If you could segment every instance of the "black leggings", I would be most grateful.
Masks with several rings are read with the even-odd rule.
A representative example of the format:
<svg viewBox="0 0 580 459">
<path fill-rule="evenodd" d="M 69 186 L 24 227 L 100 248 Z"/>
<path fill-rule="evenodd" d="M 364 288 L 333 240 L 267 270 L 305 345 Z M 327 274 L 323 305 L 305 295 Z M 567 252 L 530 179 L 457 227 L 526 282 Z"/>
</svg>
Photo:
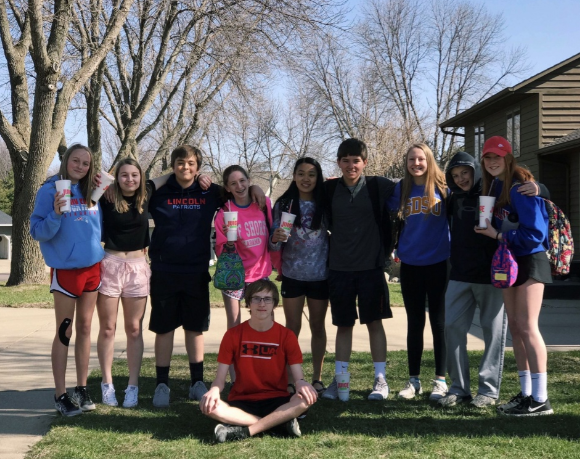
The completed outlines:
<svg viewBox="0 0 580 459">
<path fill-rule="evenodd" d="M 409 374 L 412 376 L 420 374 L 420 368 L 424 344 L 423 335 L 426 318 L 425 311 L 426 303 L 424 299 L 428 298 L 429 310 L 429 317 L 433 336 L 435 360 L 435 374 L 444 376 L 446 371 L 446 351 L 444 331 L 445 319 L 445 293 L 447 281 L 447 260 L 435 264 L 424 266 L 417 266 L 401 263 L 400 275 L 401 279 L 401 289 L 407 315 L 408 325 L 407 341 Z"/>
</svg>

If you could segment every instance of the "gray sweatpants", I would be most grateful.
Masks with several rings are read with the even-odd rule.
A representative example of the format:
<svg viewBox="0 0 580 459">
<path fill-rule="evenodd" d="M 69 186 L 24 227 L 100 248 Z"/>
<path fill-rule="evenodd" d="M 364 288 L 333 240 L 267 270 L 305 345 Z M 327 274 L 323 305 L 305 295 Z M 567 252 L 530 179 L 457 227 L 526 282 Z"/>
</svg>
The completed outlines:
<svg viewBox="0 0 580 459">
<path fill-rule="evenodd" d="M 459 395 L 471 395 L 470 384 L 469 361 L 467 351 L 467 335 L 472 323 L 476 307 L 480 308 L 480 321 L 483 332 L 485 350 L 479 368 L 479 378 L 478 393 L 497 399 L 499 395 L 503 366 L 505 345 L 507 329 L 507 318 L 504 310 L 502 290 L 494 287 L 490 284 L 467 283 L 450 280 L 447 287 L 445 299 L 445 335 L 447 351 L 447 365 L 452 384 L 448 392 Z"/>
</svg>

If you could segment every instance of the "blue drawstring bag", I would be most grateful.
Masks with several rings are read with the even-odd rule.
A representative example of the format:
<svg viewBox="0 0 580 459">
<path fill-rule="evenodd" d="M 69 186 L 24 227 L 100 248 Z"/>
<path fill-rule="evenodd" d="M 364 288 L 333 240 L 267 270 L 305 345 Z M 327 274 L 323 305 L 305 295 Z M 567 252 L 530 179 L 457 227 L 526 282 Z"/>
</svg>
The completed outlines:
<svg viewBox="0 0 580 459">
<path fill-rule="evenodd" d="M 491 272 L 491 282 L 494 287 L 503 289 L 511 287 L 516 281 L 518 274 L 518 265 L 516 260 L 512 253 L 509 249 L 506 241 L 500 241 L 499 245 L 492 259 Z"/>
<path fill-rule="evenodd" d="M 236 251 L 235 246 L 230 247 L 225 243 L 223 251 L 217 259 L 216 268 L 213 280 L 215 288 L 222 290 L 239 290 L 245 287 L 245 272 L 241 257 Z"/>
</svg>

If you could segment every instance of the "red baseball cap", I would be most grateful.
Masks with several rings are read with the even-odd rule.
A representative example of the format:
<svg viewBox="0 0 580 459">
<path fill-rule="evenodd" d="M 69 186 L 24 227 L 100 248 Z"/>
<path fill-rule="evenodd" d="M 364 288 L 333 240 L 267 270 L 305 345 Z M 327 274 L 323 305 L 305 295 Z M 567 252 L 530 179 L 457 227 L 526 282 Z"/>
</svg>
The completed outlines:
<svg viewBox="0 0 580 459">
<path fill-rule="evenodd" d="M 493 136 L 485 141 L 482 152 L 482 157 L 488 153 L 494 153 L 499 156 L 504 157 L 508 154 L 512 154 L 512 148 L 509 142 L 504 138 L 500 136 Z"/>
</svg>

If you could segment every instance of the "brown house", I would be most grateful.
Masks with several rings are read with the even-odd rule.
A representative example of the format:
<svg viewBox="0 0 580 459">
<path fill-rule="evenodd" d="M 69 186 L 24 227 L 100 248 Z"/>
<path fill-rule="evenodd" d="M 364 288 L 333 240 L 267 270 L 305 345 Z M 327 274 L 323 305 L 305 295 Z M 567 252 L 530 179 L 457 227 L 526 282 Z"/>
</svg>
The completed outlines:
<svg viewBox="0 0 580 459">
<path fill-rule="evenodd" d="M 505 89 L 441 124 L 440 128 L 449 134 L 455 128 L 463 128 L 465 137 L 465 150 L 479 159 L 484 142 L 487 138 L 497 135 L 507 138 L 511 143 L 519 164 L 526 165 L 537 179 L 546 185 L 550 191 L 552 200 L 565 212 L 571 222 L 575 244 L 575 261 L 580 263 L 580 53 L 514 86 Z"/>
</svg>

